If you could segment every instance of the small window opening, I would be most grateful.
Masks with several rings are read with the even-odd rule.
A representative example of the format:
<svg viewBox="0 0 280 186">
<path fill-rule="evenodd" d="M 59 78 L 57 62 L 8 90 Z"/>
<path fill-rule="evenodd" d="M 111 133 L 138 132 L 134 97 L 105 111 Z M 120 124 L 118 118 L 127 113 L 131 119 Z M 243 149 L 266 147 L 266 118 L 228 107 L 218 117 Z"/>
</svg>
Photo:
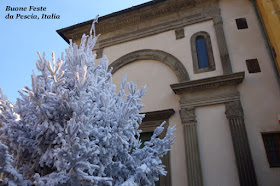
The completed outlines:
<svg viewBox="0 0 280 186">
<path fill-rule="evenodd" d="M 210 36 L 207 32 L 203 31 L 201 31 L 192 35 L 190 40 L 191 44 L 192 57 L 193 61 L 193 66 L 194 72 L 195 74 L 199 73 L 210 72 L 208 71 L 213 71 L 216 69 L 215 65 L 213 52 L 211 42 Z"/>
<path fill-rule="evenodd" d="M 250 59 L 246 60 L 246 62 L 247 68 L 249 72 L 250 73 L 256 73 L 261 72 L 261 71 L 258 60 L 256 59 Z"/>
<path fill-rule="evenodd" d="M 243 29 L 247 29 L 248 28 L 248 24 L 247 23 L 246 18 L 238 18 L 240 19 L 236 19 L 236 22 L 238 30 Z"/>
</svg>

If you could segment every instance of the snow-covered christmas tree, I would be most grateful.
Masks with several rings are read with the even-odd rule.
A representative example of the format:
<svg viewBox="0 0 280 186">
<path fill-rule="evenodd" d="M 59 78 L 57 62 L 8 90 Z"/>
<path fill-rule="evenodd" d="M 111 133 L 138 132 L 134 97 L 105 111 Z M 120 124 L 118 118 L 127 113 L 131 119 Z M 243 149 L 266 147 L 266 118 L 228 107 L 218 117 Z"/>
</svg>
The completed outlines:
<svg viewBox="0 0 280 186">
<path fill-rule="evenodd" d="M 138 112 L 144 107 L 139 103 L 146 90 L 144 86 L 138 90 L 135 83 L 127 83 L 124 76 L 119 92 L 115 93 L 116 87 L 112 82 L 111 68 L 108 71 L 108 62 L 105 56 L 96 66 L 96 55 L 92 52 L 97 40 L 94 27 L 95 19 L 89 35 L 82 35 L 80 47 L 71 42 L 69 47 L 66 51 L 66 56 L 56 60 L 54 52 L 52 56 L 52 62 L 47 61 L 44 55 L 39 55 L 39 59 L 36 63 L 39 75 L 32 74 L 32 88 L 25 87 L 14 108 L 0 90 L 0 123 L 2 127 L 0 131 L 0 171 L 4 174 L 2 182 L 7 185 L 111 185 L 131 186 L 136 185 L 152 185 L 159 179 L 159 175 L 166 174 L 160 158 L 170 151 L 174 138 L 173 134 L 175 127 L 168 128 L 165 137 L 161 139 L 157 137 L 164 131 L 163 124 L 154 131 L 150 141 L 146 141 L 143 148 L 139 148 L 142 143 L 139 137 L 141 132 L 138 128 L 144 116 Z"/>
</svg>

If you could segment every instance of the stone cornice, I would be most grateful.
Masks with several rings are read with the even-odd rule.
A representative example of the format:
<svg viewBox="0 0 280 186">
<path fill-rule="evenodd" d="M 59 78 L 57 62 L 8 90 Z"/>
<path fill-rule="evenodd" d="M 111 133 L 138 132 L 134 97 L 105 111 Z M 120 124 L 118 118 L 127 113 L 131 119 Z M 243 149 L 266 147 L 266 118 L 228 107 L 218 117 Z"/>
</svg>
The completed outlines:
<svg viewBox="0 0 280 186">
<path fill-rule="evenodd" d="M 194 6 L 199 3 L 207 1 L 205 0 L 193 0 L 189 1 L 184 1 L 178 2 L 171 4 L 169 2 L 168 6 L 158 7 L 154 11 L 150 11 L 150 9 L 146 10 L 141 10 L 143 11 L 140 15 L 136 15 L 131 17 L 126 17 L 119 21 L 109 25 L 105 25 L 97 26 L 97 29 L 96 27 L 98 33 L 105 33 L 114 31 L 128 26 L 147 21 L 173 13 L 175 13 L 182 10 L 186 8 L 190 8 L 194 7 Z"/>
<path fill-rule="evenodd" d="M 183 1 L 185 2 L 180 2 L 168 7 L 166 6 L 162 8 L 159 8 L 154 11 L 145 11 L 139 15 L 136 15 L 131 17 L 127 17 L 123 18 L 117 22 L 114 23 L 109 25 L 107 24 L 108 25 L 100 24 L 102 25 L 96 27 L 97 34 L 98 33 L 105 33 L 114 31 L 132 25 L 146 21 L 159 17 L 167 15 L 171 13 L 177 12 L 187 7 L 190 8 L 195 6 L 197 2 L 193 1 Z"/>
<path fill-rule="evenodd" d="M 141 114 L 145 114 L 145 119 L 144 117 L 143 122 L 151 121 L 162 120 L 166 120 L 170 118 L 175 112 L 173 109 L 168 109 L 164 110 L 159 110 L 161 111 L 146 112 Z"/>
<path fill-rule="evenodd" d="M 109 32 L 113 32 L 124 28 L 152 20 L 161 17 L 191 8 L 196 6 L 201 3 L 207 2 L 210 0 L 187 0 L 189 1 L 181 0 L 166 0 L 159 0 L 161 1 L 156 1 L 145 3 L 141 5 L 123 10 L 104 16 L 100 17 L 99 22 L 96 26 L 96 32 L 104 34 Z M 65 28 L 56 31 L 65 41 L 69 43 L 69 39 L 79 39 L 83 33 L 88 33 L 91 26 L 92 20 L 91 20 L 81 23 Z"/>
<path fill-rule="evenodd" d="M 165 0 L 154 0 L 142 4 L 125 9 L 109 14 L 99 17 L 99 23 L 98 25 L 101 25 L 101 22 L 112 19 L 114 19 L 123 15 L 126 14 L 140 10 L 144 9 L 147 7 L 152 6 L 157 3 L 167 1 Z M 90 28 L 93 21 L 93 19 L 80 23 L 64 28 L 57 30 L 57 31 L 61 36 L 68 32 L 76 32 L 82 29 Z M 121 22 L 126 23 L 132 22 L 134 21 L 123 21 Z M 101 28 L 100 29 L 104 28 L 101 26 L 100 26 Z M 109 26 L 108 28 L 112 27 L 113 26 Z M 87 29 L 87 33 L 89 30 Z M 98 29 L 100 28 L 95 28 Z M 66 39 L 68 39 L 67 37 Z"/>
<path fill-rule="evenodd" d="M 174 84 L 170 85 L 172 89 L 176 94 L 180 94 L 190 92 L 198 91 L 208 89 L 218 88 L 223 86 L 236 85 L 240 84 L 244 80 L 245 72 L 237 72 L 239 73 L 234 73 L 226 75 L 218 76 L 202 79 L 190 81 L 182 82 L 183 83 Z"/>
</svg>

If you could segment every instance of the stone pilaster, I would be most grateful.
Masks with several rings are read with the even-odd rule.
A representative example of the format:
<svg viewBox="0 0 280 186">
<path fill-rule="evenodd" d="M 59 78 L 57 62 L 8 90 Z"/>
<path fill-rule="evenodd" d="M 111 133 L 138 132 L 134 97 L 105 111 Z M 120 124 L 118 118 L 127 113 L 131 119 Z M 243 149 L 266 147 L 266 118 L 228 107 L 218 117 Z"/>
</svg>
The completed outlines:
<svg viewBox="0 0 280 186">
<path fill-rule="evenodd" d="M 184 135 L 186 154 L 187 175 L 188 177 L 188 185 L 193 186 L 202 186 L 203 184 L 202 172 L 201 167 L 200 155 L 199 150 L 199 146 L 197 132 L 197 124 L 195 114 L 195 109 L 194 107 L 190 107 L 188 108 L 182 108 L 180 112 L 181 119 L 184 126 Z"/>
<path fill-rule="evenodd" d="M 232 139 L 234 150 L 238 172 L 240 184 L 240 186 L 258 186 L 256 177 L 250 149 L 247 135 L 244 120 L 243 110 L 240 101 L 232 101 L 234 102 L 230 102 L 226 103 L 226 109 L 225 113 L 227 117 L 229 122 Z"/>
<path fill-rule="evenodd" d="M 215 33 L 216 31 L 218 45 L 220 54 L 220 56 L 222 64 L 223 72 L 224 74 L 228 74 L 232 73 L 232 69 L 230 60 L 228 50 L 226 43 L 223 27 L 223 22 L 221 16 L 216 16 L 218 17 L 214 17 L 213 22 L 214 20 Z"/>
<path fill-rule="evenodd" d="M 102 58 L 103 56 L 103 49 L 105 48 L 99 48 L 96 52 L 96 59 Z"/>
</svg>

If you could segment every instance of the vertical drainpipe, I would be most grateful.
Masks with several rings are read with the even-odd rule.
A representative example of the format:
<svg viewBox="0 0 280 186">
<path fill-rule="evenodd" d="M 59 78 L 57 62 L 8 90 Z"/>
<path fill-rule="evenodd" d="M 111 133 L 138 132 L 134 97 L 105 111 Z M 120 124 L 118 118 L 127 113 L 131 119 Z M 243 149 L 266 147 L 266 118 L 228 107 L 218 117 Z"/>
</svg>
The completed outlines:
<svg viewBox="0 0 280 186">
<path fill-rule="evenodd" d="M 274 57 L 273 56 L 270 44 L 269 43 L 268 38 L 266 34 L 260 14 L 259 14 L 256 2 L 256 0 L 252 0 L 252 1 L 256 15 L 261 29 L 262 34 L 264 38 L 267 50 L 271 60 L 270 60 L 274 68 L 273 67 L 274 74 L 275 72 L 276 78 L 280 89 L 280 79 L 277 69 Z"/>
</svg>

